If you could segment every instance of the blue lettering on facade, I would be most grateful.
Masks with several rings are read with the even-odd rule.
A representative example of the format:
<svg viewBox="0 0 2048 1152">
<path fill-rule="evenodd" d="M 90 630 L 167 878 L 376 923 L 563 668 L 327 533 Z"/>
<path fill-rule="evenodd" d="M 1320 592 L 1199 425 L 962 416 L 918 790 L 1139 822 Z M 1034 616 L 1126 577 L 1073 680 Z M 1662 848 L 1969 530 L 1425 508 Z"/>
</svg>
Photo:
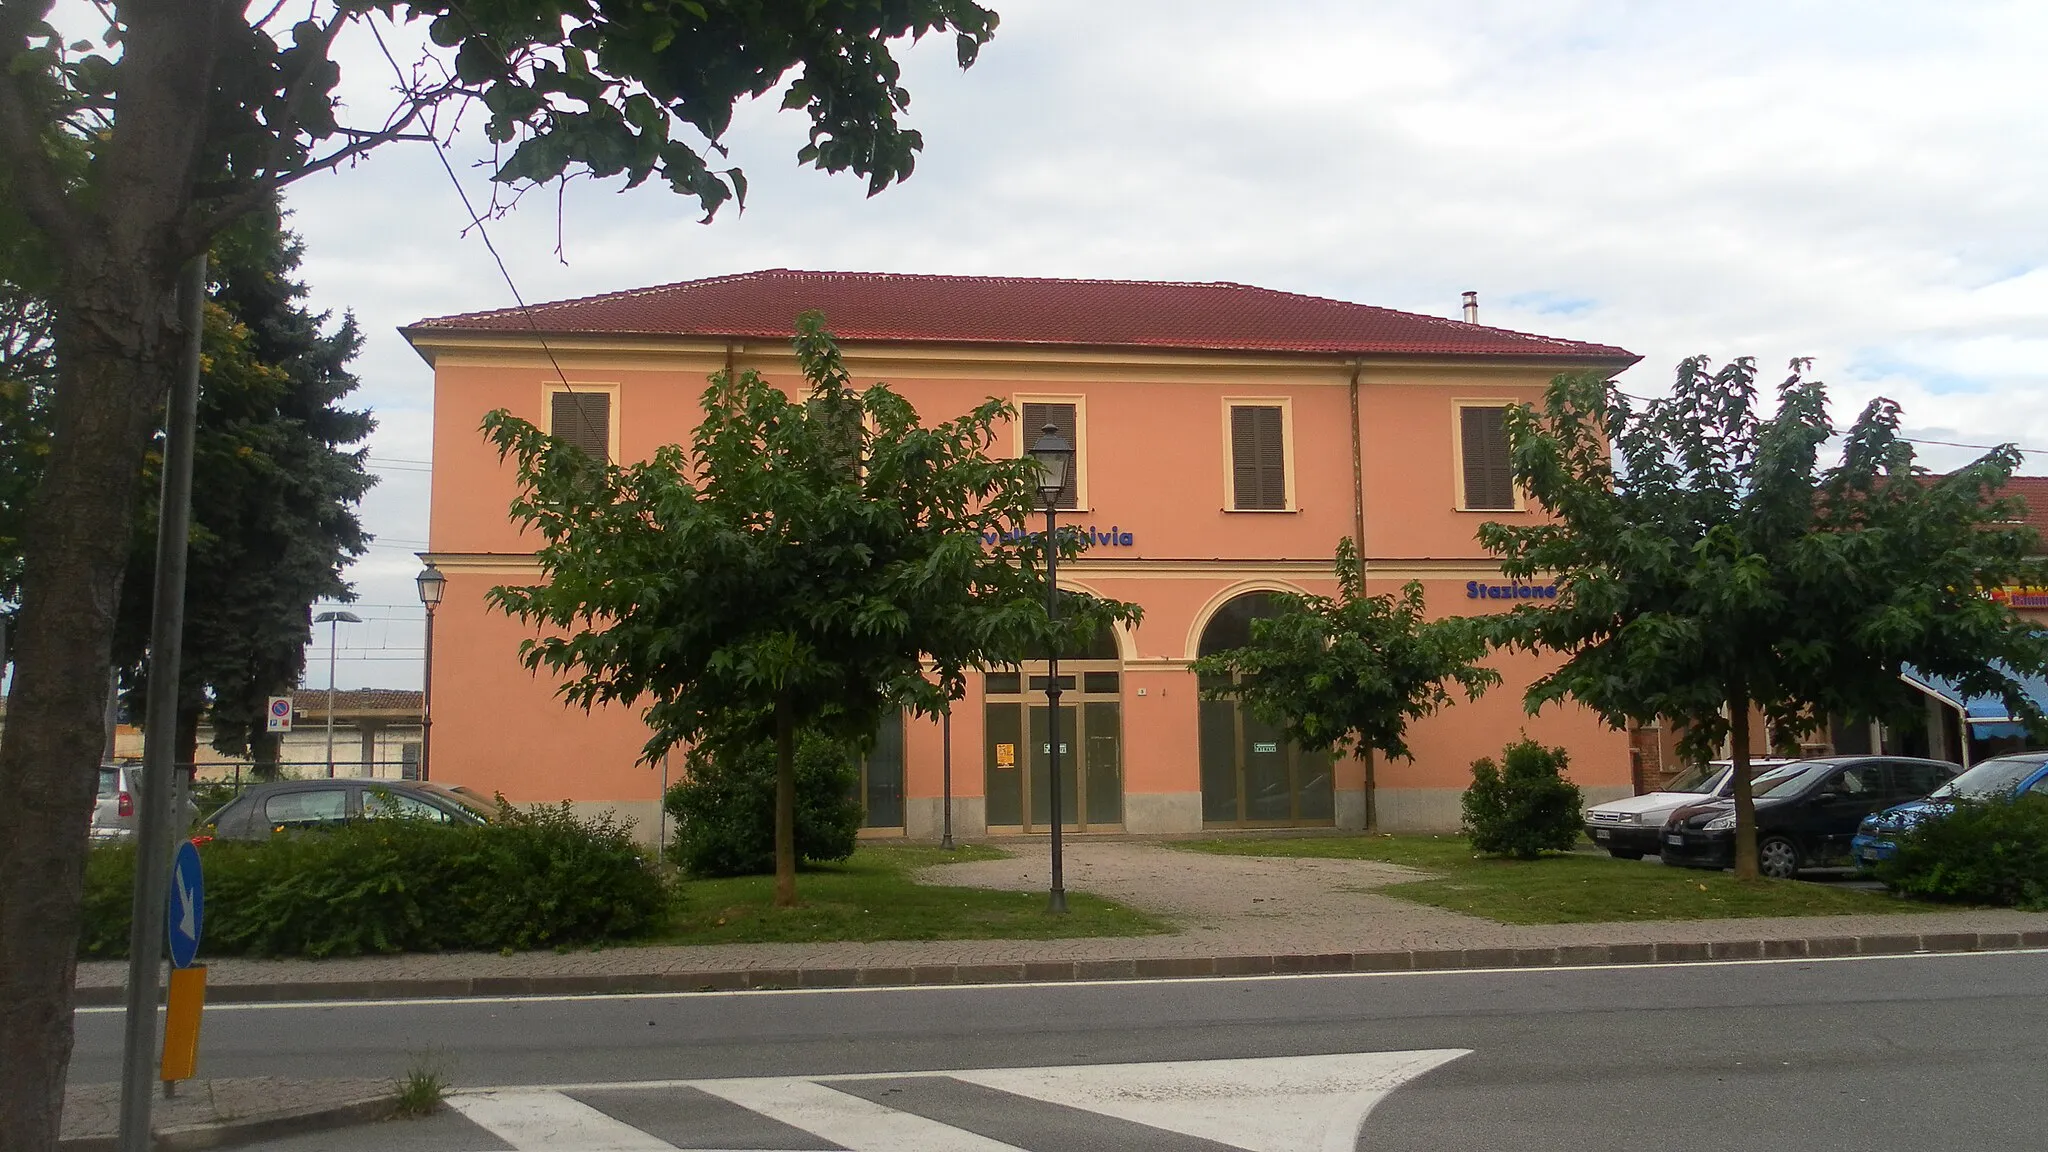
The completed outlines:
<svg viewBox="0 0 2048 1152">
<path fill-rule="evenodd" d="M 1468 599 L 1556 599 L 1557 589 L 1555 584 L 1540 585 L 1516 584 L 1496 584 L 1478 581 L 1468 581 L 1466 586 Z"/>
<path fill-rule="evenodd" d="M 1134 533 L 1120 529 L 1120 526 L 1114 525 L 1107 529 L 1100 529 L 1091 524 L 1083 528 L 1076 528 L 1088 547 L 1110 547 L 1129 548 L 1135 545 Z M 1017 542 L 1039 538 L 1040 533 L 1017 528 L 1005 533 L 984 532 L 982 538 L 984 543 L 992 545 L 1002 541 Z"/>
</svg>

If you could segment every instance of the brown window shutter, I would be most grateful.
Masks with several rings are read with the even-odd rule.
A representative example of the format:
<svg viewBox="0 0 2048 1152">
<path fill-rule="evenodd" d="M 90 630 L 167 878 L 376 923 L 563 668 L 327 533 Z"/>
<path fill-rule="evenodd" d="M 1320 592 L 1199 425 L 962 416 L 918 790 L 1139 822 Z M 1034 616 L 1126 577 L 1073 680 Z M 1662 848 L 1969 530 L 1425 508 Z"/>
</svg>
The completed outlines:
<svg viewBox="0 0 2048 1152">
<path fill-rule="evenodd" d="M 554 392 L 551 397 L 551 435 L 582 449 L 601 462 L 609 459 L 609 425 L 611 396 L 608 392 L 596 391 L 577 392 L 565 390 Z"/>
<path fill-rule="evenodd" d="M 1460 410 L 1464 493 L 1463 508 L 1483 510 L 1512 510 L 1515 506 L 1512 469 L 1504 423 L 1505 407 L 1465 407 Z"/>
<path fill-rule="evenodd" d="M 1282 411 L 1279 406 L 1247 406 L 1231 407 L 1232 478 L 1233 482 L 1232 507 L 1238 510 L 1285 510 L 1287 503 Z"/>
<path fill-rule="evenodd" d="M 1082 465 L 1077 424 L 1077 405 L 1070 403 L 1050 403 L 1028 402 L 1022 405 L 1023 441 L 1026 455 L 1047 424 L 1053 425 L 1059 435 L 1075 448 L 1075 457 L 1064 487 L 1056 504 L 1057 509 L 1078 509 L 1078 475 Z"/>
</svg>

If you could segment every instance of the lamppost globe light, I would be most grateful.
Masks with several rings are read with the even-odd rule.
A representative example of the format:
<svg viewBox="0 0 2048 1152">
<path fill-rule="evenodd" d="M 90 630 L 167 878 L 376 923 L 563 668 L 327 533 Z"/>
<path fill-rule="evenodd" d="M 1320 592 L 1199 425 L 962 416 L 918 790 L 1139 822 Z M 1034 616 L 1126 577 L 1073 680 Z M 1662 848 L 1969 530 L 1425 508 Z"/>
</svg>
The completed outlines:
<svg viewBox="0 0 2048 1152">
<path fill-rule="evenodd" d="M 1059 434 L 1056 425 L 1048 424 L 1042 428 L 1040 436 L 1030 446 L 1029 453 L 1039 466 L 1039 488 L 1042 499 L 1049 505 L 1056 501 L 1059 495 L 1065 488 L 1072 469 L 1075 453 L 1074 446 Z"/>
<path fill-rule="evenodd" d="M 438 568 L 430 563 L 415 577 L 420 600 L 424 605 L 433 606 L 441 602 L 446 582 L 445 577 Z"/>
</svg>

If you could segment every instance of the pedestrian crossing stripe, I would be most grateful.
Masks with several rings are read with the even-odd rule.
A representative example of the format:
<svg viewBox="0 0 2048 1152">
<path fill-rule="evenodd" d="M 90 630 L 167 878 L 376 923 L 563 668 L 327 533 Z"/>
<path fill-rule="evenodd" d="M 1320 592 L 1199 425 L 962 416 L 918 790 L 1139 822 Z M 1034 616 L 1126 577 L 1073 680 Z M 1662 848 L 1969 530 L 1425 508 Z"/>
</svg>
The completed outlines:
<svg viewBox="0 0 2048 1152">
<path fill-rule="evenodd" d="M 516 1150 L 547 1149 L 553 1152 L 674 1152 L 678 1147 L 566 1094 L 690 1088 L 853 1152 L 1039 1152 L 1002 1139 L 1000 1118 L 981 1124 L 995 1133 L 971 1131 L 918 1114 L 914 1092 L 897 1108 L 854 1094 L 879 1082 L 952 1080 L 1005 1094 L 1028 1110 L 1030 1101 L 1102 1116 L 1244 1152 L 1353 1152 L 1371 1109 L 1403 1083 L 1469 1053 L 1463 1048 L 1282 1057 L 820 1076 L 685 1080 L 469 1091 L 450 1097 L 451 1107 Z"/>
</svg>

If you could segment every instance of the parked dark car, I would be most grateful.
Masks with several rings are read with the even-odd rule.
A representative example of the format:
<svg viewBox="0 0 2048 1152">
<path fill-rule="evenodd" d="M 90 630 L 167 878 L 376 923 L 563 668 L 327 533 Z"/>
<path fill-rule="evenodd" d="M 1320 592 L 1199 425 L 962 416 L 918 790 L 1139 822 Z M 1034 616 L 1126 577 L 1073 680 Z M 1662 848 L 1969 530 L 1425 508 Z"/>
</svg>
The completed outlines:
<svg viewBox="0 0 2048 1152">
<path fill-rule="evenodd" d="M 1957 775 L 1961 766 L 1942 761 L 1895 757 L 1849 756 L 1802 761 L 1804 768 L 1759 788 L 1755 799 L 1759 871 L 1773 878 L 1791 878 L 1806 868 L 1847 861 L 1851 840 L 1864 818 L 1900 803 L 1927 795 Z M 1664 828 L 1662 860 L 1667 864 L 1707 868 L 1730 868 L 1734 862 L 1735 804 L 1730 798 L 1678 809 Z"/>
<path fill-rule="evenodd" d="M 489 822 L 491 811 L 447 788 L 432 783 L 366 778 L 337 778 L 278 782 L 253 785 L 209 816 L 201 825 L 199 836 L 223 840 L 263 840 L 282 832 L 336 827 L 355 820 L 389 818 L 423 819 L 439 823 L 474 825 Z"/>
<path fill-rule="evenodd" d="M 1864 820 L 1852 842 L 1852 855 L 1860 871 L 1896 854 L 1898 839 L 1927 818 L 1949 812 L 1955 797 L 1983 800 L 2030 794 L 2048 796 L 2048 752 L 2037 751 L 1999 757 L 1980 762 L 1923 798 L 1887 809 Z"/>
</svg>

